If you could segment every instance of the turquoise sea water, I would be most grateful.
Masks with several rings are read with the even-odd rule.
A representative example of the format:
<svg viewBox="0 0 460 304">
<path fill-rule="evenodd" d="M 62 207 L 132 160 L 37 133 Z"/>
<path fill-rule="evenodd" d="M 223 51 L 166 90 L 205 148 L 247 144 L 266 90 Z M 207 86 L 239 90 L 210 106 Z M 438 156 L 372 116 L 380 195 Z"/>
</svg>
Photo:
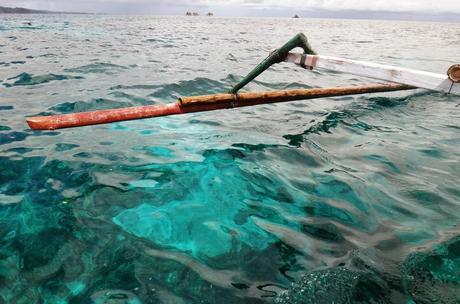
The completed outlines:
<svg viewBox="0 0 460 304">
<path fill-rule="evenodd" d="M 460 24 L 337 20 L 92 16 L 16 16 L 0 16 L 0 303 L 460 303 L 460 106 L 460 98 L 421 90 L 286 103 L 55 131 L 31 131 L 23 120 L 28 116 L 172 102 L 181 96 L 225 92 L 271 51 L 298 32 L 304 32 L 318 53 L 392 64 L 442 73 L 452 64 L 460 62 Z M 278 64 L 245 88 L 250 91 L 355 84 L 372 81 L 344 74 L 304 70 L 289 64 Z"/>
</svg>

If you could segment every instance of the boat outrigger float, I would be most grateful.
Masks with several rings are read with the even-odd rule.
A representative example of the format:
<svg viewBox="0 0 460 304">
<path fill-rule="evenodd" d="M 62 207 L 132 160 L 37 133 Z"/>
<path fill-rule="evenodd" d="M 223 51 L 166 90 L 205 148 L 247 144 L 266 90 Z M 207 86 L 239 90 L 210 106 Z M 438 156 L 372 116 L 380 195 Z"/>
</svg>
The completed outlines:
<svg viewBox="0 0 460 304">
<path fill-rule="evenodd" d="M 26 121 L 33 130 L 48 130 L 101 124 L 129 120 L 150 118 L 155 117 L 249 106 L 264 104 L 329 97 L 395 91 L 416 89 L 421 88 L 449 94 L 460 95 L 460 65 L 456 64 L 450 67 L 445 75 L 367 62 L 317 55 L 310 46 L 305 35 L 300 32 L 280 48 L 272 52 L 241 81 L 233 87 L 229 93 L 186 97 L 179 98 L 178 102 L 167 104 L 130 107 L 60 115 L 29 117 Z M 347 73 L 382 80 L 389 82 L 345 87 L 321 88 L 238 93 L 239 90 L 274 64 L 284 62 L 294 63 L 308 70 L 315 68 Z M 299 47 L 303 49 L 303 54 L 289 52 L 293 49 Z"/>
</svg>

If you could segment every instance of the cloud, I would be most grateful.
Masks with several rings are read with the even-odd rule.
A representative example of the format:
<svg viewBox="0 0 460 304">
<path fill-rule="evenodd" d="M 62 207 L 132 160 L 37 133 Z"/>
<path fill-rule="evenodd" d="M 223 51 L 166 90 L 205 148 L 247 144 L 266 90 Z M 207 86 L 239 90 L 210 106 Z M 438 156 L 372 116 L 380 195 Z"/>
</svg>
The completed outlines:
<svg viewBox="0 0 460 304">
<path fill-rule="evenodd" d="M 348 0 L 285 0 L 281 1 L 277 0 L 232 0 L 228 1 L 210 0 L 201 0 L 200 2 L 210 5 L 219 3 L 227 5 L 240 5 L 249 6 L 255 8 L 282 8 L 286 9 L 290 8 L 300 10 L 312 10 L 316 9 L 331 10 L 350 10 L 373 11 L 404 12 L 439 13 L 447 12 L 454 13 L 460 13 L 460 0 L 439 0 L 435 1 L 431 0 Z"/>
</svg>

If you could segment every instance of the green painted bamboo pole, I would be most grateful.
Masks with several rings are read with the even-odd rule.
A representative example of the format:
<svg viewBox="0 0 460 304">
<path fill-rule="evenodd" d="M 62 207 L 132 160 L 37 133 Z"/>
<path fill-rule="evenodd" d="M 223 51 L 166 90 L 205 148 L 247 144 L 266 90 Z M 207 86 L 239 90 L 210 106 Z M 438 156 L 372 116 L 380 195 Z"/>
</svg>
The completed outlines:
<svg viewBox="0 0 460 304">
<path fill-rule="evenodd" d="M 302 32 L 296 35 L 280 48 L 273 52 L 264 60 L 257 66 L 242 80 L 231 89 L 230 93 L 235 94 L 242 88 L 251 81 L 266 70 L 272 65 L 283 61 L 291 50 L 297 47 L 301 47 L 304 51 L 305 54 L 317 55 L 310 46 L 307 38 Z"/>
</svg>

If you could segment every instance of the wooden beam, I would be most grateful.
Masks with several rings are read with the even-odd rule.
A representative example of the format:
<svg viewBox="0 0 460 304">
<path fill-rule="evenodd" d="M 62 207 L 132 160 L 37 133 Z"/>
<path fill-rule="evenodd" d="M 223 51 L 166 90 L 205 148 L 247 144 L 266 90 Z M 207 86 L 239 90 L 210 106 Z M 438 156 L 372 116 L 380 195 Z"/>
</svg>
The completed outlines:
<svg viewBox="0 0 460 304">
<path fill-rule="evenodd" d="M 346 73 L 403 84 L 435 91 L 460 95 L 460 83 L 454 83 L 447 75 L 439 74 L 394 66 L 378 64 L 370 62 L 353 60 L 320 55 L 305 55 L 297 53 L 289 53 L 285 60 L 310 69 L 317 68 Z"/>
</svg>

